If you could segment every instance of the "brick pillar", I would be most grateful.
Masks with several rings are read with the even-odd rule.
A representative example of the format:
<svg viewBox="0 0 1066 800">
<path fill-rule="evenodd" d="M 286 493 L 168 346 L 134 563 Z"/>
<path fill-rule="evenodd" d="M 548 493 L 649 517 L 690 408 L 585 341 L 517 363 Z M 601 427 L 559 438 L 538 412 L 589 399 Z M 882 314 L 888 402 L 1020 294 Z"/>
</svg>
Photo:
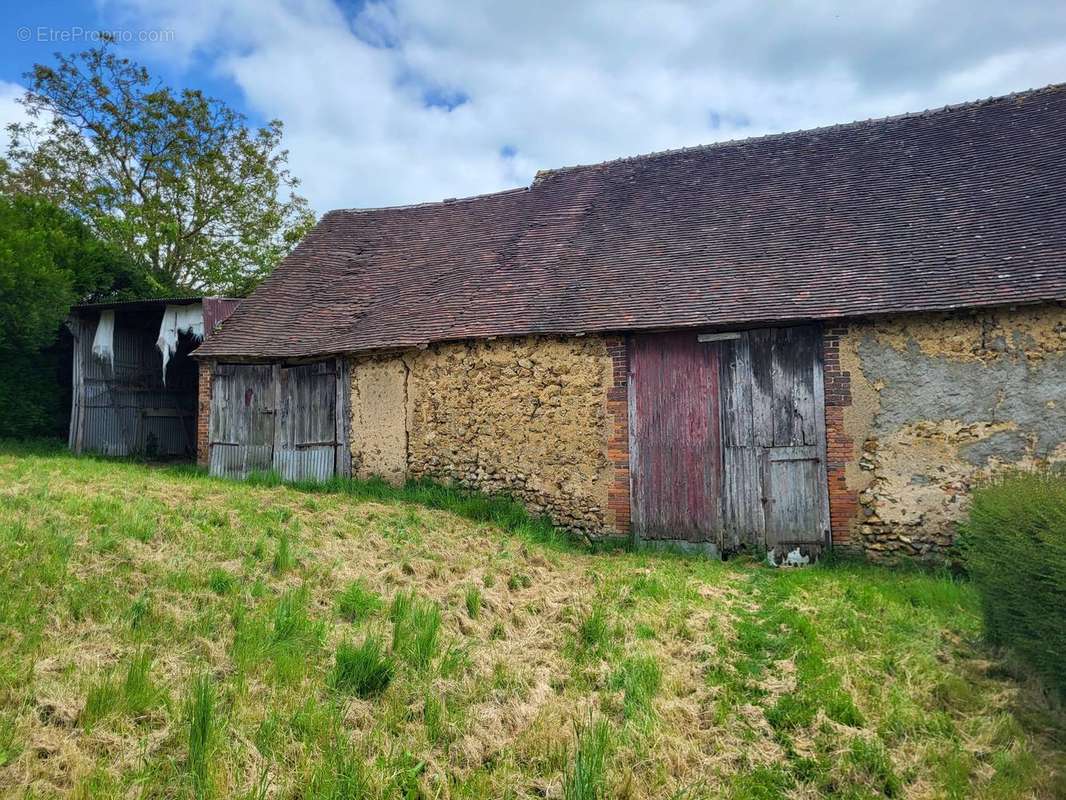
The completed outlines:
<svg viewBox="0 0 1066 800">
<path fill-rule="evenodd" d="M 615 533 L 628 535 L 630 531 L 630 485 L 628 379 L 628 350 L 625 335 L 606 338 L 607 348 L 612 360 L 612 384 L 607 391 L 607 409 L 611 426 L 608 444 L 608 457 L 613 467 L 614 478 L 608 492 L 608 508 L 607 521 Z"/>
<path fill-rule="evenodd" d="M 213 363 L 204 361 L 199 362 L 198 381 L 197 430 L 197 463 L 202 466 L 207 466 L 209 459 L 209 447 L 208 443 L 211 400 L 211 385 L 213 369 Z"/>
<path fill-rule="evenodd" d="M 847 333 L 847 326 L 826 327 L 823 338 L 826 430 L 827 444 L 827 470 L 831 535 L 833 546 L 849 550 L 859 548 L 859 541 L 851 534 L 859 510 L 858 493 L 848 489 L 845 477 L 845 466 L 855 458 L 853 439 L 846 433 L 844 425 L 844 409 L 852 404 L 850 373 L 841 369 L 839 354 L 840 338 Z"/>
</svg>

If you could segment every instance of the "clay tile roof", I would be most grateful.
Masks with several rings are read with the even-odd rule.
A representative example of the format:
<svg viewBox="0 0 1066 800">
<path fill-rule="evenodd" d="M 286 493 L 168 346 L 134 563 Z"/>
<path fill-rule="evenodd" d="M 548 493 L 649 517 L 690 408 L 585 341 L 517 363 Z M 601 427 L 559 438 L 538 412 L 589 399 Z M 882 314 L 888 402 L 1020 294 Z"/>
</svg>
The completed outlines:
<svg viewBox="0 0 1066 800">
<path fill-rule="evenodd" d="M 464 199 L 395 208 L 332 211 L 197 353 L 201 357 L 292 357 L 418 346 L 435 341 L 523 334 L 613 331 L 689 326 L 721 327 L 1066 299 L 1066 84 L 922 113 L 724 143 L 541 172 L 530 187 Z"/>
</svg>

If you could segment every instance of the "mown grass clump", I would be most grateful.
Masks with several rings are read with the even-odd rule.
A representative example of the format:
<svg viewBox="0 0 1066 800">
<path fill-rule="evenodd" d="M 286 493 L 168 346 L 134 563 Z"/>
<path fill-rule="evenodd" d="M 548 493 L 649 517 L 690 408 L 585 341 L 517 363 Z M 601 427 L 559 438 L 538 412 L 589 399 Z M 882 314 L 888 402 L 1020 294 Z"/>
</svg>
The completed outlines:
<svg viewBox="0 0 1066 800">
<path fill-rule="evenodd" d="M 148 652 L 140 652 L 131 657 L 121 681 L 112 672 L 107 673 L 90 685 L 83 708 L 78 717 L 80 723 L 88 732 L 98 722 L 114 714 L 123 714 L 135 719 L 143 718 L 150 711 L 166 703 L 166 692 L 154 682 L 151 675 L 152 657 Z"/>
<path fill-rule="evenodd" d="M 604 651 L 610 643 L 612 636 L 611 626 L 603 605 L 596 605 L 579 621 L 577 629 L 577 639 L 582 650 L 589 653 L 598 653 Z"/>
<path fill-rule="evenodd" d="M 188 769 L 191 776 L 195 794 L 199 799 L 211 794 L 210 770 L 211 755 L 214 748 L 217 722 L 215 688 L 210 677 L 205 674 L 194 680 L 189 690 L 185 706 L 185 711 L 187 730 Z"/>
<path fill-rule="evenodd" d="M 472 585 L 467 588 L 465 595 L 465 605 L 469 618 L 475 619 L 479 616 L 482 604 L 482 595 L 481 590 L 476 586 Z"/>
<path fill-rule="evenodd" d="M 439 643 L 438 639 L 442 621 L 440 609 L 435 602 L 417 597 L 414 593 L 398 592 L 394 598 L 390 611 L 390 618 L 393 624 L 392 653 L 413 667 L 420 669 L 426 668 L 437 652 Z"/>
<path fill-rule="evenodd" d="M 589 720 L 586 725 L 575 728 L 575 746 L 573 754 L 564 776 L 563 791 L 564 800 L 604 800 L 608 797 L 606 783 L 606 764 L 610 733 L 609 725 L 605 719 Z"/>
<path fill-rule="evenodd" d="M 291 551 L 291 543 L 289 533 L 284 533 L 279 537 L 272 565 L 272 569 L 275 574 L 282 574 L 292 569 L 294 565 L 295 561 Z"/>
<path fill-rule="evenodd" d="M 609 685 L 611 689 L 623 692 L 623 709 L 627 719 L 649 714 L 652 710 L 652 702 L 662 684 L 662 670 L 658 659 L 651 655 L 642 655 L 625 658 L 612 675 Z"/>
<path fill-rule="evenodd" d="M 1066 699 L 1066 569 L 1066 476 L 1053 474 L 1013 474 L 975 491 L 969 519 L 963 527 L 961 541 L 966 569 L 979 592 L 989 640 L 1011 648 L 1038 671 Z"/>
<path fill-rule="evenodd" d="M 334 667 L 331 677 L 332 686 L 339 691 L 350 693 L 362 698 L 368 698 L 385 690 L 393 678 L 394 664 L 392 656 L 386 651 L 382 642 L 377 636 L 368 635 L 358 647 L 343 641 L 337 648 Z"/>
<path fill-rule="evenodd" d="M 363 621 L 379 611 L 383 605 L 380 596 L 368 588 L 363 580 L 354 580 L 348 584 L 344 591 L 338 598 L 336 603 L 337 613 L 346 620 L 353 623 Z"/>
<path fill-rule="evenodd" d="M 217 594 L 224 595 L 232 591 L 236 585 L 236 579 L 232 574 L 221 568 L 213 568 L 208 575 L 208 584 L 211 590 Z"/>
</svg>

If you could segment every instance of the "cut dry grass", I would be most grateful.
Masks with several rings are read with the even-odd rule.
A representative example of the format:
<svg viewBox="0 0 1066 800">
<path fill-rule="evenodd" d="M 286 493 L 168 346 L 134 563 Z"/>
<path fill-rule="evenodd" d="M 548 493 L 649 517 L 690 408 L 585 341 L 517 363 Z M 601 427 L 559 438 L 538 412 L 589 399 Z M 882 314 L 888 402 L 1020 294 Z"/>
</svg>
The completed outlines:
<svg viewBox="0 0 1066 800">
<path fill-rule="evenodd" d="M 513 504 L 423 484 L 399 490 L 381 483 L 342 483 L 291 488 L 266 475 L 244 484 L 209 479 L 195 470 L 70 457 L 58 449 L 0 447 L 0 795 L 40 797 L 513 798 L 1052 797 L 1064 791 L 1062 718 L 1025 674 L 981 645 L 979 605 L 969 586 L 944 576 L 839 564 L 784 573 L 752 562 L 719 563 L 664 554 L 588 551 L 573 546 Z"/>
</svg>

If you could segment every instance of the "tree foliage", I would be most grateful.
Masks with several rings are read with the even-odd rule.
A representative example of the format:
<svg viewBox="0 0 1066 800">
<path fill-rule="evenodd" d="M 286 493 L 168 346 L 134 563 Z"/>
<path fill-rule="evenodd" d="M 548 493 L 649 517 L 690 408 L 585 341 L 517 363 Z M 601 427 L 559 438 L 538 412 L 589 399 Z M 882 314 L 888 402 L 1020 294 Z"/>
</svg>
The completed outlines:
<svg viewBox="0 0 1066 800">
<path fill-rule="evenodd" d="M 57 418 L 62 415 L 60 391 L 56 384 L 57 355 L 52 349 L 71 304 L 111 297 L 131 297 L 145 294 L 150 290 L 137 266 L 95 237 L 88 227 L 70 214 L 42 200 L 28 197 L 0 197 L 0 413 L 0 435 L 42 434 L 55 432 Z"/>
<path fill-rule="evenodd" d="M 295 193 L 297 182 L 287 170 L 287 152 L 281 148 L 282 122 L 275 120 L 251 130 L 241 114 L 195 90 L 176 91 L 153 80 L 145 68 L 116 54 L 109 43 L 71 56 L 58 54 L 56 66 L 36 65 L 27 77 L 32 85 L 22 100 L 30 121 L 9 125 L 8 170 L 0 170 L 4 192 L 42 196 L 77 213 L 101 239 L 130 256 L 158 291 L 189 290 L 244 294 L 267 274 L 314 222 L 306 201 Z"/>
</svg>

